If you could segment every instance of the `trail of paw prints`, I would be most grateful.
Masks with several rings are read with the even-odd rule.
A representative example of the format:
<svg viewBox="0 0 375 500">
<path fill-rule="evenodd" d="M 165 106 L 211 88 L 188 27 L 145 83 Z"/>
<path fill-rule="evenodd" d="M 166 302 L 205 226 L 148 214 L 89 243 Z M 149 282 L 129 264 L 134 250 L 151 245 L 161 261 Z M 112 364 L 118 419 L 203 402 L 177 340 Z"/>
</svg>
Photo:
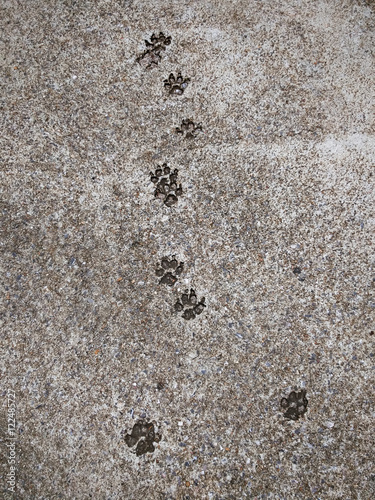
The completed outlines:
<svg viewBox="0 0 375 500">
<path fill-rule="evenodd" d="M 186 139 L 191 139 L 195 138 L 198 134 L 199 133 L 203 131 L 202 126 L 199 122 L 199 124 L 195 124 L 192 120 L 188 119 L 183 119 L 181 125 L 175 129 L 176 134 Z"/>
<path fill-rule="evenodd" d="M 176 78 L 172 72 L 169 76 L 168 79 L 164 80 L 164 86 L 167 91 L 168 91 L 169 95 L 182 95 L 184 91 L 188 85 L 190 81 L 189 77 L 184 79 L 182 76 L 180 71 Z"/>
<path fill-rule="evenodd" d="M 178 202 L 178 197 L 183 194 L 182 185 L 177 183 L 178 177 L 178 169 L 174 169 L 172 172 L 165 162 L 162 166 L 158 166 L 154 173 L 150 171 L 151 180 L 156 186 L 154 193 L 155 197 L 162 200 L 166 206 L 170 208 Z"/>
<path fill-rule="evenodd" d="M 292 391 L 287 398 L 282 398 L 281 403 L 281 409 L 286 410 L 284 414 L 284 418 L 296 421 L 306 413 L 307 409 L 308 401 L 306 397 L 306 391 L 307 390 L 303 389 L 298 392 Z"/>
<path fill-rule="evenodd" d="M 175 311 L 178 313 L 182 312 L 182 317 L 186 320 L 190 320 L 201 314 L 206 306 L 204 297 L 198 302 L 196 294 L 194 290 L 190 288 L 190 293 L 187 289 L 176 302 L 174 306 Z"/>
<path fill-rule="evenodd" d="M 151 69 L 157 66 L 161 59 L 161 52 L 166 50 L 166 46 L 170 45 L 171 41 L 171 36 L 165 36 L 161 31 L 158 36 L 152 34 L 150 41 L 144 40 L 147 48 L 136 60 L 139 64 L 147 69 Z"/>
<path fill-rule="evenodd" d="M 161 267 L 155 270 L 156 275 L 161 278 L 158 284 L 163 284 L 167 285 L 171 287 L 177 282 L 178 278 L 182 273 L 184 269 L 184 263 L 182 262 L 178 263 L 177 259 L 173 256 L 170 260 L 168 257 L 163 257 L 161 261 Z"/>
<path fill-rule="evenodd" d="M 161 434 L 155 432 L 155 428 L 154 423 L 146 421 L 142 419 L 137 421 L 134 425 L 131 433 L 127 434 L 124 439 L 128 447 L 130 448 L 136 445 L 135 452 L 138 457 L 147 453 L 153 453 L 155 449 L 153 442 L 159 443 L 162 437 Z"/>
</svg>

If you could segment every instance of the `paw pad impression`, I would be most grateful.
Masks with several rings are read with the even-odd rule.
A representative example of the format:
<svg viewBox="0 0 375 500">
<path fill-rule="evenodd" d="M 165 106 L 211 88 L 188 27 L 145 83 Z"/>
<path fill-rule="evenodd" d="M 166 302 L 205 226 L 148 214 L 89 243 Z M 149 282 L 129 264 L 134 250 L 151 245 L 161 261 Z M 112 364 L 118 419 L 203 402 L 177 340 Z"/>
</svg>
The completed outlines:
<svg viewBox="0 0 375 500">
<path fill-rule="evenodd" d="M 179 71 L 176 78 L 172 72 L 169 76 L 168 79 L 164 80 L 164 86 L 168 91 L 170 95 L 182 95 L 187 86 L 190 81 L 190 79 L 184 79 L 181 74 Z"/>
<path fill-rule="evenodd" d="M 165 284 L 171 287 L 176 283 L 184 268 L 184 263 L 182 262 L 178 263 L 178 262 L 174 256 L 171 260 L 167 257 L 163 257 L 161 261 L 161 267 L 155 270 L 157 276 L 161 278 L 158 284 Z"/>
<path fill-rule="evenodd" d="M 166 46 L 170 45 L 171 41 L 171 36 L 165 36 L 161 31 L 158 36 L 152 34 L 150 41 L 145 40 L 145 42 L 147 49 L 137 58 L 137 62 L 143 66 L 147 69 L 150 69 L 158 65 L 161 59 L 161 52 L 165 50 Z"/>
<path fill-rule="evenodd" d="M 281 406 L 284 411 L 285 409 L 284 417 L 290 420 L 297 420 L 306 413 L 307 409 L 308 401 L 306 397 L 306 390 L 302 389 L 301 391 L 297 392 L 293 391 L 289 394 L 288 398 L 282 398 L 281 402 Z"/>
<path fill-rule="evenodd" d="M 181 299 L 178 299 L 174 306 L 176 312 L 183 312 L 182 317 L 186 320 L 190 320 L 201 314 L 206 306 L 204 297 L 198 302 L 196 294 L 194 290 L 190 288 L 190 294 L 188 289 L 182 294 Z"/>
<path fill-rule="evenodd" d="M 162 436 L 155 432 L 155 428 L 153 423 L 145 420 L 138 420 L 134 425 L 131 433 L 126 435 L 124 439 L 128 447 L 132 447 L 137 444 L 136 449 L 136 455 L 140 456 L 147 453 L 153 453 L 155 449 L 153 443 L 160 441 Z"/>
<path fill-rule="evenodd" d="M 178 202 L 178 196 L 181 196 L 183 193 L 181 184 L 177 185 L 178 169 L 176 169 L 172 172 L 165 162 L 162 167 L 158 166 L 154 173 L 150 171 L 151 180 L 156 186 L 154 194 L 155 197 L 162 200 L 167 207 L 170 207 L 174 205 Z"/>
<path fill-rule="evenodd" d="M 202 132 L 202 125 L 200 124 L 195 124 L 192 120 L 188 119 L 183 119 L 185 120 L 182 120 L 181 126 L 176 128 L 175 130 L 178 135 L 183 136 L 187 139 L 192 139 L 196 137 L 198 132 Z"/>
</svg>

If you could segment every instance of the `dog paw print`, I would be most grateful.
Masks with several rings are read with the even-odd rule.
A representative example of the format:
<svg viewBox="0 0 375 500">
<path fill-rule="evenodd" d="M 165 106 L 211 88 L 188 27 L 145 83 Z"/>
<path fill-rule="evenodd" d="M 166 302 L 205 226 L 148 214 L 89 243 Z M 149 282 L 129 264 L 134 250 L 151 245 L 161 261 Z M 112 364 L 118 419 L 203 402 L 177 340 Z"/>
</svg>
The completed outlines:
<svg viewBox="0 0 375 500">
<path fill-rule="evenodd" d="M 171 260 L 167 257 L 163 257 L 161 261 L 161 267 L 156 270 L 156 275 L 161 278 L 158 284 L 165 284 L 171 287 L 176 283 L 184 268 L 184 263 L 182 262 L 178 263 L 178 262 L 174 256 Z"/>
<path fill-rule="evenodd" d="M 192 120 L 188 119 L 183 119 L 185 120 L 182 120 L 181 126 L 176 128 L 175 130 L 178 135 L 183 136 L 187 139 L 191 139 L 195 138 L 198 134 L 200 132 L 202 132 L 202 125 L 200 124 L 195 124 Z"/>
<path fill-rule="evenodd" d="M 297 276 L 299 281 L 305 281 L 305 276 L 303 272 L 302 271 L 301 267 L 297 266 L 293 268 L 293 273 Z"/>
<path fill-rule="evenodd" d="M 307 409 L 308 401 L 306 397 L 306 390 L 302 389 L 301 391 L 297 392 L 293 391 L 289 394 L 288 398 L 282 398 L 281 402 L 281 406 L 284 411 L 285 409 L 284 417 L 290 420 L 296 421 L 302 416 L 306 413 Z"/>
<path fill-rule="evenodd" d="M 206 306 L 204 297 L 198 302 L 196 294 L 194 290 L 190 288 L 190 293 L 188 289 L 182 294 L 181 299 L 178 299 L 174 306 L 176 312 L 183 312 L 182 317 L 186 320 L 190 320 L 201 314 Z"/>
<path fill-rule="evenodd" d="M 179 71 L 176 78 L 172 72 L 169 76 L 168 79 L 164 80 L 164 85 L 165 89 L 167 89 L 169 93 L 169 95 L 182 95 L 187 86 L 190 81 L 190 79 L 184 79 L 181 74 Z"/>
<path fill-rule="evenodd" d="M 152 34 L 150 41 L 145 40 L 145 42 L 147 49 L 137 58 L 137 62 L 143 66 L 147 69 L 150 69 L 158 65 L 161 59 L 161 52 L 165 50 L 166 46 L 170 45 L 171 41 L 171 36 L 165 36 L 161 31 L 158 36 Z"/>
<path fill-rule="evenodd" d="M 159 165 L 155 172 L 156 173 L 150 172 L 151 180 L 156 186 L 154 194 L 155 197 L 162 200 L 167 207 L 171 207 L 178 202 L 178 197 L 182 195 L 183 193 L 181 184 L 177 184 L 178 173 L 178 169 L 176 169 L 172 172 L 165 162 L 161 167 Z"/>
<path fill-rule="evenodd" d="M 131 433 L 125 436 L 125 441 L 129 448 L 137 445 L 135 451 L 136 455 L 139 456 L 143 455 L 147 453 L 153 453 L 155 449 L 153 442 L 158 443 L 161 439 L 161 435 L 155 432 L 155 427 L 153 423 L 145 420 L 138 420 L 134 425 Z"/>
</svg>

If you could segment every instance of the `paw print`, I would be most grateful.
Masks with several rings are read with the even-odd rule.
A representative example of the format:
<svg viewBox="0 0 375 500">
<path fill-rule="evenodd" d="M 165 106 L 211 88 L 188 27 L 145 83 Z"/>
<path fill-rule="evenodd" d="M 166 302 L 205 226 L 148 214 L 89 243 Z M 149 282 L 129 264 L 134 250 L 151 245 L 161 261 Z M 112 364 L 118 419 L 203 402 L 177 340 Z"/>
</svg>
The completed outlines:
<svg viewBox="0 0 375 500">
<path fill-rule="evenodd" d="M 178 169 L 174 169 L 173 173 L 170 169 L 165 162 L 161 168 L 159 165 L 155 172 L 156 173 L 150 172 L 151 180 L 156 186 L 154 194 L 155 197 L 161 199 L 167 207 L 171 207 L 178 202 L 178 196 L 181 196 L 183 193 L 181 184 L 177 185 Z"/>
<path fill-rule="evenodd" d="M 302 282 L 305 281 L 305 276 L 303 272 L 302 271 L 301 267 L 297 266 L 293 268 L 293 272 L 298 278 L 298 280 Z"/>
<path fill-rule="evenodd" d="M 162 435 L 155 433 L 155 428 L 153 423 L 145 420 L 138 420 L 134 425 L 131 434 L 127 434 L 125 437 L 125 441 L 128 447 L 132 447 L 137 444 L 135 451 L 137 456 L 140 456 L 147 453 L 153 453 L 155 449 L 153 442 L 160 442 Z"/>
<path fill-rule="evenodd" d="M 181 299 L 178 299 L 174 306 L 175 311 L 178 312 L 184 311 L 182 317 L 186 320 L 190 320 L 195 318 L 196 316 L 201 314 L 206 306 L 204 296 L 199 303 L 196 294 L 194 290 L 190 288 L 190 294 L 188 290 L 187 290 L 182 294 Z"/>
<path fill-rule="evenodd" d="M 302 389 L 301 391 L 297 392 L 293 391 L 289 394 L 288 398 L 282 398 L 281 403 L 281 407 L 285 410 L 284 417 L 288 419 L 297 421 L 298 419 L 306 413 L 307 409 L 308 401 L 306 397 L 306 390 Z"/>
<path fill-rule="evenodd" d="M 177 263 L 179 262 L 173 257 L 170 261 L 167 257 L 163 257 L 161 261 L 161 268 L 156 270 L 156 275 L 161 278 L 158 284 L 165 284 L 171 287 L 174 285 L 183 271 L 184 267 L 184 262 Z"/>
<path fill-rule="evenodd" d="M 197 132 L 202 132 L 202 125 L 200 124 L 195 124 L 192 120 L 188 119 L 183 119 L 185 120 L 182 120 L 181 126 L 176 128 L 175 130 L 177 134 L 181 136 L 185 136 L 186 139 L 192 139 L 196 137 L 197 136 Z"/>
<path fill-rule="evenodd" d="M 185 89 L 190 81 L 190 79 L 183 79 L 183 78 L 180 72 L 179 72 L 176 79 L 172 72 L 168 78 L 169 79 L 164 80 L 164 87 L 168 90 L 170 95 L 182 95 Z"/>
<path fill-rule="evenodd" d="M 150 41 L 145 40 L 147 50 L 137 58 L 137 62 L 143 66 L 147 69 L 150 69 L 158 65 L 161 59 L 160 53 L 165 50 L 167 45 L 170 45 L 171 41 L 171 36 L 166 37 L 161 31 L 158 36 L 152 34 Z"/>
</svg>

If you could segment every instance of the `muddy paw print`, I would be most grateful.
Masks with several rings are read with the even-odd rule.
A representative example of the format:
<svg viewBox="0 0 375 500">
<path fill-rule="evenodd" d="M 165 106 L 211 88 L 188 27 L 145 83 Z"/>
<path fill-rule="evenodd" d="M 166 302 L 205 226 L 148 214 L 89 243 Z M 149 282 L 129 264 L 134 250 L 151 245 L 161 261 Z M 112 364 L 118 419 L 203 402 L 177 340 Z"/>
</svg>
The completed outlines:
<svg viewBox="0 0 375 500">
<path fill-rule="evenodd" d="M 175 130 L 178 135 L 183 136 L 187 139 L 191 139 L 195 138 L 198 134 L 200 132 L 202 132 L 202 125 L 200 124 L 195 124 L 192 120 L 188 119 L 183 119 L 185 120 L 182 120 L 181 126 L 176 128 Z"/>
<path fill-rule="evenodd" d="M 171 36 L 165 36 L 161 31 L 158 36 L 152 34 L 150 41 L 145 40 L 145 42 L 147 49 L 137 58 L 137 62 L 143 66 L 147 69 L 150 69 L 157 66 L 161 59 L 161 52 L 165 50 L 166 46 L 170 45 L 171 41 Z"/>
<path fill-rule="evenodd" d="M 183 79 L 183 78 L 180 72 L 177 74 L 177 78 L 176 79 L 172 72 L 168 78 L 169 79 L 164 80 L 164 86 L 168 91 L 170 95 L 182 95 L 187 86 L 190 81 L 190 79 Z"/>
<path fill-rule="evenodd" d="M 201 314 L 206 306 L 204 296 L 199 303 L 196 294 L 194 290 L 190 288 L 190 294 L 188 290 L 187 290 L 182 294 L 181 299 L 178 299 L 174 306 L 176 312 L 183 312 L 182 317 L 186 320 L 190 320 L 195 318 L 196 316 Z"/>
<path fill-rule="evenodd" d="M 177 185 L 178 170 L 176 169 L 172 172 L 165 162 L 161 168 L 159 165 L 155 172 L 156 173 L 150 172 L 151 180 L 156 186 L 154 194 L 155 197 L 162 200 L 167 207 L 170 207 L 174 205 L 178 202 L 178 196 L 181 196 L 183 193 L 181 184 Z"/>
<path fill-rule="evenodd" d="M 167 257 L 163 257 L 161 261 L 161 267 L 156 270 L 156 275 L 161 278 L 158 284 L 165 284 L 171 287 L 176 283 L 184 268 L 184 262 L 177 263 L 179 262 L 173 257 L 169 260 Z"/>
<path fill-rule="evenodd" d="M 138 420 L 134 425 L 131 434 L 127 434 L 125 437 L 125 441 L 128 447 L 132 447 L 137 444 L 135 451 L 137 456 L 140 456 L 147 453 L 153 453 L 155 449 L 153 444 L 154 442 L 158 443 L 161 439 L 161 435 L 156 433 L 155 430 L 154 424 L 145 420 Z"/>
<path fill-rule="evenodd" d="M 297 421 L 298 419 L 306 413 L 307 409 L 308 401 L 306 397 L 306 390 L 302 389 L 301 391 L 297 392 L 293 391 L 289 394 L 288 398 L 282 398 L 281 403 L 282 410 L 286 410 L 283 416 L 288 419 Z"/>
</svg>

